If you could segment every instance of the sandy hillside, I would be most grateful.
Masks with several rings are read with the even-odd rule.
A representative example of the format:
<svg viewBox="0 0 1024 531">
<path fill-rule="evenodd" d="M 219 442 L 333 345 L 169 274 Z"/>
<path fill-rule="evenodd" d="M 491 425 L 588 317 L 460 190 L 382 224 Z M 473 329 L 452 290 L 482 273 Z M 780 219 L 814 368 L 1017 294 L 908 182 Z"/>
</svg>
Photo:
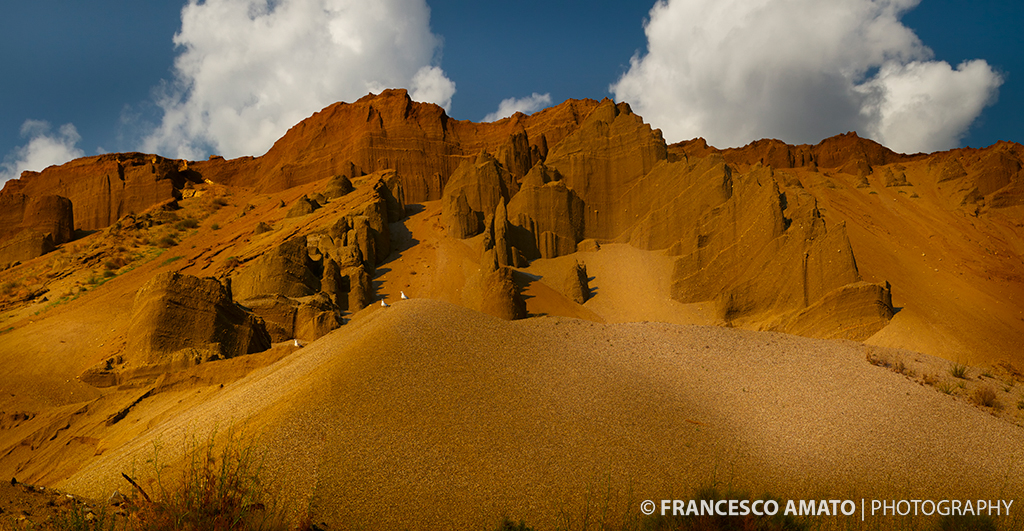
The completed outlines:
<svg viewBox="0 0 1024 531">
<path fill-rule="evenodd" d="M 1024 492 L 1024 432 L 974 406 L 867 362 L 863 345 L 709 327 L 645 323 L 606 325 L 559 317 L 506 322 L 437 301 L 416 299 L 369 310 L 351 324 L 158 423 L 132 443 L 107 452 L 58 486 L 95 496 L 122 486 L 118 473 L 147 458 L 156 440 L 164 443 L 165 458 L 173 459 L 177 440 L 234 424 L 260 436 L 272 477 L 281 479 L 289 501 L 298 506 L 312 495 L 314 514 L 331 526 L 363 522 L 374 528 L 391 528 L 416 515 L 416 523 L 464 530 L 508 514 L 545 527 L 555 522 L 562 506 L 577 507 L 588 490 L 607 485 L 641 499 L 666 497 L 715 479 L 756 492 L 766 490 L 778 495 L 850 497 L 989 497 Z"/>
<path fill-rule="evenodd" d="M 850 133 L 799 147 L 767 139 L 738 149 L 716 150 L 701 139 L 670 145 L 623 102 L 572 100 L 546 110 L 483 124 L 459 121 L 397 89 L 329 107 L 294 126 L 265 156 L 187 162 L 138 153 L 86 157 L 8 182 L 0 198 L 0 405 L 0 476 L 102 499 L 125 486 L 122 471 L 152 487 L 154 451 L 172 473 L 187 442 L 236 430 L 254 438 L 283 501 L 331 527 L 479 529 L 505 516 L 549 529 L 606 491 L 619 514 L 635 515 L 640 500 L 684 497 L 709 484 L 799 498 L 1014 498 L 1024 496 L 1024 203 L 1024 146 L 1012 144 L 904 156 Z"/>
</svg>

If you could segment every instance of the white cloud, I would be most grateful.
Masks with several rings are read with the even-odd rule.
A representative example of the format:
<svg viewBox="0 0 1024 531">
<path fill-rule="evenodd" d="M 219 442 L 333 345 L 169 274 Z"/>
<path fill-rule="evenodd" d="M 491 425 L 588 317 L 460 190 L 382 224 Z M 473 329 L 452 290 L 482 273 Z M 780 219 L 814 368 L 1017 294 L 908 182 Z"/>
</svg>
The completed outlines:
<svg viewBox="0 0 1024 531">
<path fill-rule="evenodd" d="M 736 147 L 767 136 L 793 143 L 811 143 L 853 129 L 900 152 L 929 151 L 954 148 L 985 105 L 993 103 L 1002 80 L 983 60 L 970 61 L 953 70 L 948 63 L 932 60 L 933 53 L 898 19 L 919 0 L 721 0 L 713 3 L 700 0 L 658 0 L 644 29 L 648 39 L 648 54 L 633 56 L 629 70 L 610 88 L 618 100 L 625 101 L 673 141 L 702 136 L 718 147 Z"/>
<path fill-rule="evenodd" d="M 450 109 L 452 96 L 455 92 L 455 83 L 446 77 L 442 70 L 435 66 L 423 66 L 413 77 L 410 84 L 410 97 L 415 101 L 435 103 L 447 110 Z"/>
<path fill-rule="evenodd" d="M 83 156 L 84 152 L 75 146 L 81 139 L 74 125 L 69 123 L 61 126 L 56 133 L 51 133 L 52 127 L 48 122 L 36 120 L 25 120 L 20 132 L 22 137 L 29 139 L 26 144 L 11 151 L 0 165 L 0 182 L 19 177 L 24 170 L 40 171 L 52 165 L 58 165 Z"/>
<path fill-rule="evenodd" d="M 983 60 L 962 62 L 954 71 L 947 62 L 912 62 L 906 65 L 890 63 L 885 65 L 874 78 L 857 87 L 857 91 L 869 96 L 861 112 L 869 120 L 865 135 L 871 138 L 884 139 L 883 143 L 899 151 L 931 151 L 956 147 L 969 127 L 987 104 L 994 101 L 1001 79 Z"/>
<path fill-rule="evenodd" d="M 441 41 L 429 29 L 430 11 L 424 0 L 237 0 L 192 0 L 182 9 L 182 26 L 173 41 L 182 49 L 175 62 L 175 81 L 162 86 L 156 101 L 163 111 L 163 123 L 144 140 L 141 150 L 177 157 L 197 159 L 211 152 L 228 157 L 262 154 L 294 124 L 335 101 L 351 101 L 388 87 L 410 87 L 412 98 L 450 106 L 454 85 L 434 63 Z"/>
<path fill-rule="evenodd" d="M 542 109 L 546 106 L 550 105 L 552 100 L 549 93 L 539 94 L 535 92 L 531 96 L 519 99 L 513 98 L 508 98 L 501 101 L 499 105 L 498 110 L 485 116 L 483 122 L 492 122 L 509 117 L 518 112 L 529 114 Z"/>
</svg>

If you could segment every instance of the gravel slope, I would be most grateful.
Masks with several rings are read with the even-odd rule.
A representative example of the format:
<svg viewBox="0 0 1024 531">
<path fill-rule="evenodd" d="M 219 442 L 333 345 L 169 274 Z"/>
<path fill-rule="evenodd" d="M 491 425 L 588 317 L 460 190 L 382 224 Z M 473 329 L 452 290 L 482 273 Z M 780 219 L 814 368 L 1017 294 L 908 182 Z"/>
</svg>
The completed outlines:
<svg viewBox="0 0 1024 531">
<path fill-rule="evenodd" d="M 209 400 L 155 425 L 147 437 L 105 454 L 59 487 L 100 498 L 119 486 L 118 472 L 152 454 L 153 440 L 178 442 L 187 434 L 201 435 L 232 423 L 261 438 L 268 468 L 292 507 L 305 508 L 311 498 L 314 516 L 336 528 L 355 524 L 376 528 L 412 527 L 475 528 L 508 516 L 545 528 L 585 506 L 583 499 L 613 492 L 611 506 L 635 513 L 639 500 L 682 497 L 711 482 L 787 497 L 1012 498 L 1024 492 L 1024 431 L 977 408 L 865 361 L 864 345 L 713 327 L 656 323 L 603 324 L 557 317 L 505 322 L 436 300 L 415 299 L 365 310 L 352 323 L 284 359 L 229 386 Z M 176 444 L 164 448 L 163 458 L 173 461 Z"/>
</svg>

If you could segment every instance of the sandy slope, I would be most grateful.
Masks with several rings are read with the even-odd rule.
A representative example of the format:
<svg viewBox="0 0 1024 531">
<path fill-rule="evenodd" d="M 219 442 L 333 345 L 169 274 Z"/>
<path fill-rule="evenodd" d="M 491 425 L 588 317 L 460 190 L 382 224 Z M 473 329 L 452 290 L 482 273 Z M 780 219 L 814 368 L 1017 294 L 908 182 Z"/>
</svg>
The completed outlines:
<svg viewBox="0 0 1024 531">
<path fill-rule="evenodd" d="M 804 181 L 830 223 L 845 223 L 861 274 L 869 282 L 891 281 L 894 306 L 900 309 L 888 326 L 867 341 L 871 344 L 910 349 L 973 364 L 992 364 L 1003 360 L 1019 365 L 1020 342 L 1024 341 L 1024 286 L 1020 256 L 1021 207 L 988 210 L 981 215 L 972 215 L 964 209 L 943 207 L 945 200 L 935 189 L 923 168 L 911 167 L 907 176 L 919 185 L 907 188 L 883 186 L 878 175 L 872 174 L 873 188 L 856 188 L 849 179 L 834 175 L 833 187 L 820 186 L 821 175 L 813 172 L 790 170 Z"/>
<path fill-rule="evenodd" d="M 200 435 L 232 423 L 261 435 L 272 477 L 280 480 L 294 508 L 312 496 L 314 515 L 333 527 L 355 522 L 382 529 L 402 525 L 468 528 L 508 515 L 544 527 L 556 522 L 562 509 L 581 507 L 588 490 L 611 487 L 630 500 L 679 496 L 712 479 L 783 496 L 1014 497 L 1024 493 L 1024 432 L 972 406 L 865 361 L 863 345 L 719 328 L 651 323 L 607 325 L 565 318 L 540 318 L 508 323 L 438 301 L 418 299 L 368 309 L 349 325 L 161 421 L 129 445 L 109 451 L 58 486 L 83 494 L 102 495 L 123 485 L 117 474 L 152 455 L 153 440 L 165 442 L 164 457 L 170 460 L 184 433 Z"/>
<path fill-rule="evenodd" d="M 624 322 L 653 321 L 681 324 L 721 324 L 713 316 L 713 304 L 684 304 L 670 298 L 670 290 L 673 259 L 662 252 L 643 251 L 627 244 L 608 243 L 601 246 L 599 251 L 579 252 L 573 255 L 551 259 L 539 259 L 532 262 L 525 272 L 538 275 L 543 279 L 549 277 L 556 279 L 563 275 L 577 262 L 584 264 L 590 277 L 591 298 L 584 305 L 587 310 L 594 313 L 606 322 Z M 565 313 L 554 313 L 553 315 L 572 315 Z"/>
<path fill-rule="evenodd" d="M 583 506 L 583 498 L 611 488 L 622 511 L 635 515 L 639 500 L 678 497 L 715 480 L 754 491 L 797 497 L 1020 497 L 1024 492 L 1024 431 L 959 398 L 866 362 L 864 345 L 695 325 L 717 324 L 702 304 L 681 304 L 667 297 L 672 261 L 663 254 L 616 244 L 551 260 L 537 260 L 518 273 L 532 319 L 508 323 L 456 306 L 472 299 L 464 290 L 479 268 L 481 241 L 444 239 L 438 201 L 412 206 L 410 217 L 391 226 L 395 250 L 373 279 L 376 292 L 394 306 L 366 308 L 342 328 L 293 353 L 279 345 L 273 352 L 206 364 L 163 379 L 99 391 L 74 379 L 81 371 L 122 347 L 135 290 L 156 272 L 177 267 L 196 275 L 217 274 L 228 256 L 252 257 L 273 241 L 304 232 L 343 202 L 301 219 L 285 219 L 278 197 L 291 202 L 316 188 L 312 185 L 263 198 L 241 190 L 210 221 L 222 224 L 218 232 L 201 231 L 169 252 L 181 261 L 153 260 L 74 301 L 21 321 L 0 339 L 0 360 L 8 368 L 0 378 L 0 412 L 29 411 L 39 416 L 5 431 L 0 467 L 25 479 L 100 498 L 125 487 L 122 470 L 147 476 L 155 442 L 162 446 L 161 459 L 172 464 L 184 440 L 235 426 L 260 438 L 271 474 L 294 509 L 303 510 L 311 499 L 314 516 L 336 528 L 353 522 L 375 528 L 415 527 L 474 528 L 507 516 L 544 528 Z M 913 300 L 870 343 L 950 350 L 990 339 L 1003 351 L 1018 333 L 1015 314 L 995 312 L 990 329 L 971 326 L 994 307 L 999 284 L 972 284 L 947 271 L 931 279 L 918 246 L 883 251 L 858 243 L 858 258 L 870 280 L 893 280 L 896 301 Z M 578 260 L 587 266 L 593 293 L 584 306 L 576 305 L 558 291 L 559 280 Z M 865 242 L 898 223 L 907 212 L 896 209 L 884 219 L 849 224 L 852 240 Z M 1007 418 L 1019 420 L 1020 385 L 994 380 Z M 851 194 L 827 204 L 832 212 L 855 212 L 863 206 Z M 948 378 L 943 360 L 909 353 L 941 378 Z M 155 392 L 137 403 L 123 420 L 107 426 L 110 417 L 153 388 Z M 276 232 L 254 237 L 251 229 L 261 220 L 279 227 Z M 398 302 L 398 291 L 405 291 L 416 299 Z M 945 247 L 961 245 L 951 236 Z"/>
</svg>

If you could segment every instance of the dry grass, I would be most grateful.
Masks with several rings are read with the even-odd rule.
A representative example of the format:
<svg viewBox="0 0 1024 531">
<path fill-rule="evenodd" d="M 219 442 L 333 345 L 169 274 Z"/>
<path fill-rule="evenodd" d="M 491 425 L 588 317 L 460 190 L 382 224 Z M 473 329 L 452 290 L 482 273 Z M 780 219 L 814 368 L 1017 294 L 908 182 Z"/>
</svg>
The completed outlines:
<svg viewBox="0 0 1024 531">
<path fill-rule="evenodd" d="M 895 372 L 912 378 L 916 376 L 916 371 L 909 367 L 903 359 L 884 350 L 873 347 L 869 347 L 866 351 L 866 360 L 873 365 L 889 369 Z"/>
<path fill-rule="evenodd" d="M 164 249 L 172 247 L 178 244 L 178 243 L 174 237 L 170 235 L 166 235 L 157 241 L 157 246 Z"/>
<path fill-rule="evenodd" d="M 182 231 L 188 229 L 193 229 L 198 227 L 199 223 L 197 219 L 189 217 L 176 222 L 174 226 L 177 230 Z"/>
<path fill-rule="evenodd" d="M 972 394 L 972 399 L 975 403 L 984 407 L 998 407 L 997 395 L 995 390 L 990 385 L 982 385 L 984 386 L 977 387 Z"/>
<path fill-rule="evenodd" d="M 185 464 L 179 476 L 168 481 L 162 476 L 158 450 L 154 463 L 157 474 L 155 500 L 137 485 L 131 502 L 134 509 L 128 523 L 131 530 L 157 531 L 174 530 L 192 531 L 207 530 L 211 531 L 281 529 L 289 528 L 279 508 L 269 500 L 273 498 L 263 475 L 262 463 L 253 443 L 229 431 L 225 442 L 217 444 L 216 433 L 203 442 L 194 440 L 187 444 Z"/>
</svg>

